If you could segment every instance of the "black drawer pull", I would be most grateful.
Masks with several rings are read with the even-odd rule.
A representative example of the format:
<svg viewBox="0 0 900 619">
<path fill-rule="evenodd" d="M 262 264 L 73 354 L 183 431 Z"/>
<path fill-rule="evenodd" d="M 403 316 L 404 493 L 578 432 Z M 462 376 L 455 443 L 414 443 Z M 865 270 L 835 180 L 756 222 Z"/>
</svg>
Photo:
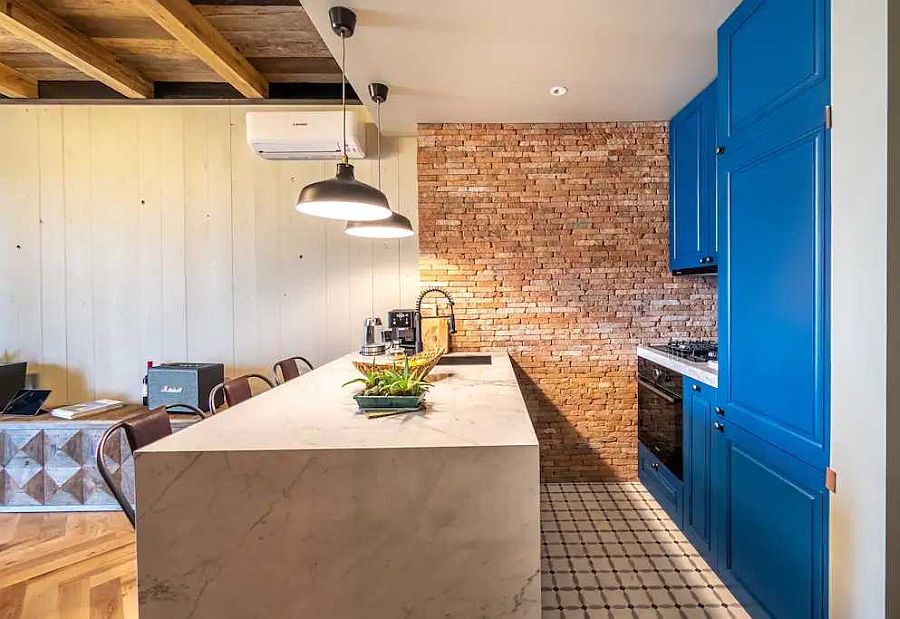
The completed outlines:
<svg viewBox="0 0 900 619">
<path fill-rule="evenodd" d="M 725 416 L 725 409 L 719 406 L 715 407 L 715 413 L 719 416 Z"/>
<path fill-rule="evenodd" d="M 724 424 L 716 420 L 713 424 L 714 429 L 715 429 L 720 432 L 724 432 L 725 428 Z"/>
<path fill-rule="evenodd" d="M 654 462 L 655 463 L 651 463 L 651 467 L 656 471 L 659 471 L 659 464 Z"/>
<path fill-rule="evenodd" d="M 692 384 L 692 387 L 691 387 L 693 391 L 698 392 L 701 390 L 700 386 L 696 384 Z"/>
</svg>

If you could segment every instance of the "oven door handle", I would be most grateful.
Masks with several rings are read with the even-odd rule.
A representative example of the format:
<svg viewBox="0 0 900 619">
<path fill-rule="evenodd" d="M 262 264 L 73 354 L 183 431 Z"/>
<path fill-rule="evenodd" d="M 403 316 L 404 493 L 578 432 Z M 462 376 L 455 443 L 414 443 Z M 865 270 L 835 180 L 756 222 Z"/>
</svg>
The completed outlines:
<svg viewBox="0 0 900 619">
<path fill-rule="evenodd" d="M 638 381 L 639 386 L 649 390 L 671 404 L 679 403 L 681 399 L 670 394 L 643 379 L 639 378 Z"/>
</svg>

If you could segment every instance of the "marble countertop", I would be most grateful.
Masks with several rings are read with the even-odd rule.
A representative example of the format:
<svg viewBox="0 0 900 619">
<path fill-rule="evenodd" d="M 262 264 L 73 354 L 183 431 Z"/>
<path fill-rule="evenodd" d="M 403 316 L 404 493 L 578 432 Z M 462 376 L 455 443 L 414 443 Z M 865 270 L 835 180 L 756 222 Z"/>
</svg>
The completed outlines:
<svg viewBox="0 0 900 619">
<path fill-rule="evenodd" d="M 369 420 L 358 412 L 352 396 L 359 388 L 359 384 L 341 388 L 342 384 L 359 375 L 350 362 L 358 356 L 347 355 L 159 441 L 145 448 L 140 452 L 193 452 L 419 448 L 537 445 L 537 439 L 508 355 L 504 353 L 465 353 L 491 357 L 491 365 L 438 365 L 429 376 L 434 385 L 426 397 L 425 411 Z"/>
<path fill-rule="evenodd" d="M 718 387 L 718 375 L 717 368 L 709 365 L 708 363 L 700 363 L 688 361 L 671 354 L 645 346 L 637 346 L 637 353 L 638 357 L 642 357 L 694 379 L 716 388 Z"/>
</svg>

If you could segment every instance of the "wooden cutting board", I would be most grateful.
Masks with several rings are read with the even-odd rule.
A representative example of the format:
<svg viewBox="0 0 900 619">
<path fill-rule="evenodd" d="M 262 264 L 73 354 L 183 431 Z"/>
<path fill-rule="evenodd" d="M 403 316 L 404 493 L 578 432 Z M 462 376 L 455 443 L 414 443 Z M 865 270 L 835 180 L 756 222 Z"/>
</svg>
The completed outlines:
<svg viewBox="0 0 900 619">
<path fill-rule="evenodd" d="M 421 319 L 423 349 L 428 350 L 441 349 L 445 351 L 449 351 L 449 319 L 445 317 L 427 317 Z"/>
</svg>

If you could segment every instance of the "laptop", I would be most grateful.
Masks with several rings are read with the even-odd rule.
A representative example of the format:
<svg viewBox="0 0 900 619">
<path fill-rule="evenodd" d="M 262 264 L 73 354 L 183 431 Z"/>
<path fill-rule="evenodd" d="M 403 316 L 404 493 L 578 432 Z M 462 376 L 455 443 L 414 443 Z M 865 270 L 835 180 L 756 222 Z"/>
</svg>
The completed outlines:
<svg viewBox="0 0 900 619">
<path fill-rule="evenodd" d="M 27 363 L 23 362 L 15 363 L 0 364 L 0 410 L 3 410 L 12 399 L 17 395 L 20 390 L 24 389 L 26 377 L 26 371 Z"/>
<path fill-rule="evenodd" d="M 4 415 L 27 416 L 36 416 L 42 412 L 42 406 L 48 398 L 51 392 L 50 390 L 29 390 L 21 389 L 17 393 L 6 405 L 0 413 Z"/>
</svg>

